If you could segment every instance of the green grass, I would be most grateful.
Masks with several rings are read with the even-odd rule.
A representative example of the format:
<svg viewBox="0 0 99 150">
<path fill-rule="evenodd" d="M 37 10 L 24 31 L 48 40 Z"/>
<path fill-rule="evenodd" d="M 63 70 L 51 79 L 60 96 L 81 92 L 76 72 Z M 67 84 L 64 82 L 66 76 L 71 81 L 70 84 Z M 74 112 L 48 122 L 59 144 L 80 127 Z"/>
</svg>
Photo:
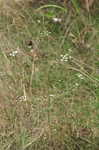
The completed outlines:
<svg viewBox="0 0 99 150">
<path fill-rule="evenodd" d="M 99 129 L 99 64 L 98 60 L 99 54 L 98 55 L 99 46 L 98 42 L 99 34 L 98 30 L 99 30 L 98 19 L 97 15 L 88 17 L 84 15 L 76 16 L 76 12 L 73 14 L 67 14 L 53 7 L 42 10 L 38 13 L 32 8 L 16 9 L 17 14 L 0 15 L 0 88 L 0 150 L 59 150 L 57 149 L 66 150 L 98 150 L 99 138 L 98 139 Z M 45 53 L 46 57 L 41 57 L 36 60 L 27 54 L 31 50 L 26 43 L 27 40 L 33 40 L 33 47 L 38 49 L 41 53 Z M 53 23 L 53 16 L 55 17 L 62 18 L 62 23 Z M 13 51 L 18 51 L 18 53 L 13 57 Z M 49 16 L 49 10 L 51 15 Z"/>
</svg>

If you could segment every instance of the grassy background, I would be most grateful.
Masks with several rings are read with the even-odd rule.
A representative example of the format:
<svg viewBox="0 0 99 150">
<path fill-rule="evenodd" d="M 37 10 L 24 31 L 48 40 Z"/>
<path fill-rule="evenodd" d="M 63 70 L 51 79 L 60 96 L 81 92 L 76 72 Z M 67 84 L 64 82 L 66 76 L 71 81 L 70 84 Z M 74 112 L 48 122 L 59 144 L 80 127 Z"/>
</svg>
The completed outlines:
<svg viewBox="0 0 99 150">
<path fill-rule="evenodd" d="M 28 6 L 15 5 L 8 11 L 5 9 L 1 9 L 0 16 L 0 146 L 1 150 L 59 150 L 57 149 L 66 150 L 98 150 L 99 140 L 98 136 L 99 130 L 99 57 L 99 21 L 97 7 L 90 14 L 84 13 L 81 8 L 79 15 L 73 7 L 67 9 L 67 13 L 60 9 L 55 7 L 45 8 L 37 10 L 39 5 L 36 3 L 35 8 Z M 35 57 L 31 51 L 31 49 L 37 50 L 40 54 Z M 62 22 L 54 22 L 52 18 L 60 18 Z M 31 40 L 33 44 L 31 48 L 28 44 Z"/>
</svg>

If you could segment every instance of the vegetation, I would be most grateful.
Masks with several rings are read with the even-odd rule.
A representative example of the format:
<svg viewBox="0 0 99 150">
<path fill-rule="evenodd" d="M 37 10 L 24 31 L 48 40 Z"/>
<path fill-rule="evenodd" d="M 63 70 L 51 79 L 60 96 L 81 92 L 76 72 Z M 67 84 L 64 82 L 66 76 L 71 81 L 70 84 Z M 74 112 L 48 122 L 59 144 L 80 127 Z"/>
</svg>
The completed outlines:
<svg viewBox="0 0 99 150">
<path fill-rule="evenodd" d="M 47 3 L 42 2 L 43 6 L 39 2 L 34 5 L 22 5 L 16 4 L 6 9 L 1 7 L 0 16 L 0 150 L 98 150 L 99 146 L 99 58 L 99 21 L 98 12 L 99 4 L 97 4 L 90 13 L 85 12 L 82 8 L 75 3 L 70 4 L 65 7 L 63 3 L 58 3 L 51 1 Z"/>
</svg>

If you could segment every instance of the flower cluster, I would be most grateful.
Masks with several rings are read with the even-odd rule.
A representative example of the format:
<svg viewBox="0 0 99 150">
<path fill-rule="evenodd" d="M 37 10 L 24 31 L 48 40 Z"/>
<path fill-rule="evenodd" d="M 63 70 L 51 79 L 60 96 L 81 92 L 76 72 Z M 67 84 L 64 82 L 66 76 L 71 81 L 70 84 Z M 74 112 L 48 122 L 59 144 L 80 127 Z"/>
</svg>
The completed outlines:
<svg viewBox="0 0 99 150">
<path fill-rule="evenodd" d="M 41 34 L 40 35 L 44 37 L 47 36 L 48 36 L 52 33 L 48 31 L 43 31 L 39 33 Z"/>
<path fill-rule="evenodd" d="M 61 55 L 61 57 L 60 61 L 63 62 L 67 62 L 72 58 L 68 53 L 64 55 Z"/>
<path fill-rule="evenodd" d="M 13 51 L 8 55 L 14 57 L 18 54 L 18 51 L 16 50 L 14 51 Z"/>
<path fill-rule="evenodd" d="M 79 79 L 83 80 L 84 78 L 84 77 L 81 73 L 77 73 L 79 74 L 76 74 Z"/>
</svg>

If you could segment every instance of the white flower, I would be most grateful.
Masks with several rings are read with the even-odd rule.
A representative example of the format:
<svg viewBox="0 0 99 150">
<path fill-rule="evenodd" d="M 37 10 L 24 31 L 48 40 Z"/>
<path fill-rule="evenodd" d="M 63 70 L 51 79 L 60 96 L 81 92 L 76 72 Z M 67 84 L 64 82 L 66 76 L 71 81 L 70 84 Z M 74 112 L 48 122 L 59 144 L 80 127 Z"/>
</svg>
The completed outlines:
<svg viewBox="0 0 99 150">
<path fill-rule="evenodd" d="M 67 52 L 65 55 L 61 55 L 61 57 L 60 61 L 62 62 L 66 62 L 70 59 L 72 58 Z"/>
<path fill-rule="evenodd" d="M 41 35 L 45 37 L 46 36 L 48 36 L 52 33 L 48 31 L 44 31 L 39 33 L 41 34 Z"/>
<path fill-rule="evenodd" d="M 18 97 L 17 97 L 16 101 L 20 102 L 27 101 L 27 99 L 26 95 Z"/>
<path fill-rule="evenodd" d="M 54 95 L 52 94 L 48 95 L 51 97 L 54 97 Z"/>
<path fill-rule="evenodd" d="M 78 87 L 80 85 L 77 83 L 75 83 L 75 87 Z"/>
<path fill-rule="evenodd" d="M 62 22 L 62 19 L 60 18 L 53 18 L 53 20 L 55 23 L 58 22 L 60 22 L 58 23 Z"/>
<path fill-rule="evenodd" d="M 36 21 L 39 23 L 41 23 L 41 21 L 39 20 Z"/>
<path fill-rule="evenodd" d="M 9 55 L 10 56 L 15 57 L 18 53 L 17 49 L 16 51 L 12 51 Z"/>
<path fill-rule="evenodd" d="M 71 54 L 72 50 L 70 47 L 68 50 Z"/>
<path fill-rule="evenodd" d="M 82 80 L 84 79 L 84 76 L 82 74 L 78 73 L 77 76 L 79 78 Z"/>
</svg>

